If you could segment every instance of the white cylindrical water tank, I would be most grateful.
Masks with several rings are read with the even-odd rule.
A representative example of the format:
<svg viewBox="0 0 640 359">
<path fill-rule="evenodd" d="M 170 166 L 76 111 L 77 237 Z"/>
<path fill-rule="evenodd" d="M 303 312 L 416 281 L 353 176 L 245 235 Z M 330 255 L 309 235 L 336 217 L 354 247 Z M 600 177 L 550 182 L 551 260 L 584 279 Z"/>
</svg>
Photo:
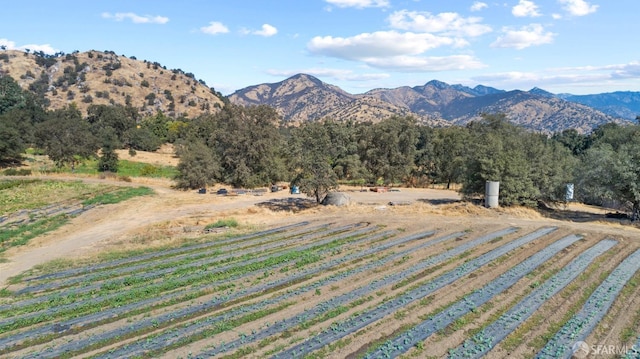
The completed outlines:
<svg viewBox="0 0 640 359">
<path fill-rule="evenodd" d="M 499 181 L 486 181 L 485 194 L 485 207 L 490 208 L 497 208 L 499 205 Z"/>
<path fill-rule="evenodd" d="M 565 201 L 568 202 L 573 201 L 574 197 L 574 184 L 572 183 L 568 183 L 566 186 L 566 190 Z"/>
</svg>

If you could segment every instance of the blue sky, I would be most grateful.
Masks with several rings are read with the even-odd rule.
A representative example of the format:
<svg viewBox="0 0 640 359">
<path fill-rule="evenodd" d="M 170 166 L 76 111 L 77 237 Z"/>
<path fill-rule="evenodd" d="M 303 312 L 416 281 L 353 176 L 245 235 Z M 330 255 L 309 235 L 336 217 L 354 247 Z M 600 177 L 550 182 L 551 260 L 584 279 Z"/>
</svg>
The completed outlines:
<svg viewBox="0 0 640 359">
<path fill-rule="evenodd" d="M 472 87 L 480 84 L 507 90 L 528 90 L 536 86 L 555 93 L 587 94 L 618 91 L 640 91 L 640 49 L 638 45 L 640 0 L 510 0 L 503 1 L 447 0 L 210 0 L 156 1 L 139 0 L 81 1 L 60 0 L 56 1 L 22 0 L 3 2 L 0 26 L 0 44 L 12 49 L 42 50 L 48 53 L 99 50 L 156 62 L 170 69 L 178 68 L 191 73 L 224 94 L 255 84 L 277 82 L 298 73 L 308 73 L 352 93 L 361 93 L 374 88 L 422 85 L 433 79 Z"/>
</svg>

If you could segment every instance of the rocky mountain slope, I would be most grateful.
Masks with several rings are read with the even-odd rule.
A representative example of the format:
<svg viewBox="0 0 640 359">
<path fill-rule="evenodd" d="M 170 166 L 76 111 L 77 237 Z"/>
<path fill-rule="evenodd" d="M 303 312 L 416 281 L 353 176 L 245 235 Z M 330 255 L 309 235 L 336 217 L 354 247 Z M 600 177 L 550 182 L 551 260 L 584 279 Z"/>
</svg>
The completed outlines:
<svg viewBox="0 0 640 359">
<path fill-rule="evenodd" d="M 413 116 L 423 123 L 434 125 L 464 124 L 479 119 L 482 113 L 505 113 L 511 121 L 533 130 L 548 133 L 574 128 L 582 132 L 588 132 L 599 125 L 610 122 L 622 123 L 626 121 L 619 116 L 612 116 L 589 106 L 566 100 L 539 89 L 528 91 L 506 91 L 484 86 L 471 88 L 460 85 L 451 85 L 435 80 L 420 86 L 410 87 L 406 86 L 392 89 L 375 89 L 359 95 L 350 94 L 333 85 L 327 84 L 310 75 L 299 74 L 277 83 L 256 85 L 239 90 L 229 96 L 230 102 L 245 105 L 265 104 L 275 107 L 280 113 L 285 121 L 292 122 L 315 120 L 328 117 L 343 120 L 370 121 L 375 122 L 392 115 Z"/>
<path fill-rule="evenodd" d="M 405 86 L 392 89 L 375 89 L 362 94 L 351 94 L 333 85 L 325 83 L 310 75 L 298 74 L 280 82 L 251 86 L 237 91 L 228 97 L 231 102 L 243 105 L 270 105 L 278 111 L 285 122 L 293 124 L 325 118 L 376 122 L 392 116 L 412 116 L 422 123 L 435 126 L 462 124 L 478 119 L 481 113 L 504 113 L 514 122 L 534 130 L 548 133 L 573 128 L 585 133 L 604 123 L 634 120 L 640 112 L 640 92 L 627 92 L 582 96 L 564 94 L 556 95 L 537 88 L 527 91 L 506 91 L 480 85 L 473 88 L 460 85 L 451 85 L 435 80 L 416 87 Z M 160 111 L 171 117 L 185 116 L 192 118 L 204 113 L 215 112 L 222 107 L 227 99 L 190 73 L 177 69 L 170 70 L 158 63 L 115 54 L 111 51 L 90 51 L 51 55 L 10 50 L 0 50 L 0 75 L 10 75 L 24 88 L 32 91 L 48 100 L 51 110 L 75 103 L 84 114 L 92 104 L 114 104 L 129 105 L 137 109 L 142 116 L 150 116 Z"/>
<path fill-rule="evenodd" d="M 114 52 L 91 51 L 51 56 L 40 53 L 29 53 L 11 50 L 1 50 L 0 55 L 0 73 L 11 76 L 23 87 L 39 94 L 48 100 L 51 109 L 57 109 L 74 102 L 84 114 L 91 104 L 113 104 L 130 105 L 138 109 L 142 116 L 149 116 L 161 111 L 166 115 L 173 117 L 183 116 L 192 117 L 208 112 L 215 112 L 224 105 L 221 95 L 191 74 L 178 69 L 170 70 L 156 62 L 150 62 L 115 54 Z"/>
<path fill-rule="evenodd" d="M 237 91 L 228 97 L 230 102 L 245 106 L 260 105 L 268 105 L 274 107 L 280 114 L 286 122 L 293 124 L 325 118 L 359 121 L 379 121 L 394 115 L 405 116 L 412 115 L 425 123 L 438 125 L 438 121 L 431 121 L 429 117 L 414 113 L 400 102 L 399 106 L 390 101 L 369 95 L 353 95 L 348 93 L 336 86 L 325 83 L 311 75 L 299 74 L 277 83 L 256 85 Z"/>
<path fill-rule="evenodd" d="M 615 117 L 621 117 L 630 120 L 635 120 L 636 116 L 640 115 L 640 92 L 622 91 L 617 92 L 589 95 L 570 95 L 562 96 L 560 97 L 566 100 L 583 104 L 600 110 L 605 113 Z"/>
</svg>

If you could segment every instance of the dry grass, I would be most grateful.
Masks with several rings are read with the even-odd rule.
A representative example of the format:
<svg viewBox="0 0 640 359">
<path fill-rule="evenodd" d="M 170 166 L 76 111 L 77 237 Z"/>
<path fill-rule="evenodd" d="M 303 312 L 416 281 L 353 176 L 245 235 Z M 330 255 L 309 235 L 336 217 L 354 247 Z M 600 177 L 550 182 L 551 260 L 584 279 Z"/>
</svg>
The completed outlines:
<svg viewBox="0 0 640 359">
<path fill-rule="evenodd" d="M 179 158 L 175 154 L 175 147 L 171 144 L 164 144 L 156 152 L 139 151 L 133 156 L 130 155 L 128 150 L 116 150 L 119 159 L 135 162 L 146 163 L 154 165 L 167 166 L 178 166 Z"/>
<path fill-rule="evenodd" d="M 143 59 L 135 60 L 125 56 L 93 50 L 74 54 L 79 64 L 86 63 L 90 69 L 85 73 L 86 79 L 82 84 L 83 88 L 90 88 L 84 94 L 78 84 L 70 85 L 68 89 L 58 88 L 55 94 L 51 91 L 46 94 L 51 103 L 51 109 L 58 109 L 71 103 L 75 103 L 82 113 L 86 115 L 88 106 L 95 104 L 109 105 L 111 101 L 124 106 L 128 95 L 131 99 L 131 104 L 134 108 L 145 109 L 140 113 L 144 116 L 153 116 L 159 111 L 170 115 L 169 106 L 171 102 L 165 95 L 165 91 L 170 91 L 175 107 L 175 115 L 186 114 L 187 117 L 192 118 L 207 112 L 214 112 L 224 104 L 208 87 L 181 73 L 174 74 L 171 69 L 165 69 L 161 67 L 154 68 L 152 58 L 145 63 Z M 38 65 L 35 60 L 36 56 L 15 50 L 5 50 L 9 57 L 9 63 L 0 62 L 0 70 L 7 72 L 25 89 L 39 77 L 44 68 Z M 51 78 L 50 85 L 63 75 L 64 69 L 69 66 L 75 68 L 74 60 L 66 60 L 64 56 L 57 59 L 59 63 L 46 69 Z M 120 68 L 113 70 L 110 77 L 102 67 L 119 62 Z M 154 92 L 156 99 L 151 106 L 145 97 Z M 22 79 L 28 70 L 35 75 L 36 79 L 29 77 Z M 92 102 L 83 102 L 84 95 L 92 96 Z M 108 97 L 98 96 L 97 92 L 108 93 Z M 73 99 L 69 99 L 69 90 L 75 94 Z M 142 86 L 144 80 L 149 86 Z M 209 107 L 207 111 L 203 106 Z"/>
</svg>

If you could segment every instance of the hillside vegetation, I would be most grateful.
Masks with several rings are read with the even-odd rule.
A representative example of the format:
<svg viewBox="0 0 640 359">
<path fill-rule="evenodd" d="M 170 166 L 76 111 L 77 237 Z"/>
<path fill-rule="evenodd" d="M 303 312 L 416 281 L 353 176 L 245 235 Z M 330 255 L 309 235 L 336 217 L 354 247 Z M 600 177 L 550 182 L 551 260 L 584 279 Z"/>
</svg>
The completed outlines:
<svg viewBox="0 0 640 359">
<path fill-rule="evenodd" d="M 426 186 L 435 183 L 462 183 L 462 191 L 469 199 L 482 196 L 486 181 L 501 181 L 501 204 L 535 205 L 540 201 L 563 201 L 566 184 L 576 182 L 579 198 L 597 204 L 612 200 L 637 215 L 640 211 L 640 196 L 635 186 L 639 170 L 631 164 L 637 163 L 639 126 L 621 126 L 609 122 L 593 127 L 591 134 L 584 134 L 580 124 L 594 124 L 598 118 L 576 110 L 583 107 L 546 94 L 541 90 L 511 93 L 488 88 L 473 89 L 432 81 L 424 86 L 399 90 L 378 90 L 368 95 L 354 96 L 307 75 L 299 75 L 277 84 L 259 86 L 240 95 L 249 102 L 247 107 L 220 100 L 216 92 L 179 70 L 167 71 L 158 64 L 118 56 L 110 52 L 50 56 L 4 51 L 3 65 L 32 61 L 31 66 L 41 66 L 40 80 L 23 68 L 25 75 L 18 80 L 6 73 L 0 75 L 0 163 L 3 167 L 20 165 L 25 149 L 45 154 L 58 166 L 90 172 L 82 163 L 88 159 L 97 159 L 90 166 L 99 172 L 123 172 L 125 164 L 119 160 L 118 149 L 154 151 L 167 142 L 175 144 L 180 161 L 175 169 L 169 168 L 163 173 L 175 173 L 177 188 L 191 189 L 221 183 L 244 188 L 267 186 L 280 182 L 290 183 L 320 202 L 340 181 L 353 184 Z M 213 110 L 202 101 L 198 115 L 175 118 L 159 109 L 164 103 L 155 95 L 166 78 L 188 83 L 193 97 L 200 93 L 212 96 Z M 423 126 L 427 122 L 412 111 L 406 116 L 394 115 L 394 106 L 384 99 L 416 108 L 440 109 L 442 115 L 464 117 L 464 112 L 482 105 L 491 112 L 474 112 L 473 119 L 450 121 L 464 126 Z M 141 93 L 121 94 L 126 104 L 117 103 L 104 91 L 86 90 L 98 82 L 88 82 L 94 75 L 110 88 L 114 86 L 152 92 L 146 105 L 134 106 Z M 294 127 L 278 110 L 283 108 L 325 111 L 321 119 L 308 114 Z M 90 101 L 77 102 L 69 98 L 72 89 L 81 89 Z M 67 102 L 57 103 L 60 92 L 67 92 Z M 101 98 L 106 104 L 93 103 L 92 91 Z M 333 108 L 329 96 L 343 105 Z M 551 136 L 532 130 L 545 128 Z M 270 101 L 270 106 L 252 104 Z M 10 174 L 22 174 L 19 170 L 11 169 Z M 567 123 L 566 115 L 576 121 Z"/>
<path fill-rule="evenodd" d="M 15 79 L 23 89 L 27 89 L 44 98 L 51 109 L 60 109 L 74 102 L 80 111 L 86 115 L 90 105 L 115 105 L 130 106 L 138 110 L 140 116 L 151 116 L 160 111 L 171 117 L 192 117 L 209 112 L 215 112 L 224 105 L 221 95 L 212 88 L 207 87 L 204 81 L 196 79 L 193 74 L 177 69 L 168 69 L 159 63 L 118 55 L 111 51 L 91 51 L 68 54 L 47 55 L 43 53 L 30 53 L 14 50 L 0 51 L 0 74 L 9 75 Z"/>
</svg>

